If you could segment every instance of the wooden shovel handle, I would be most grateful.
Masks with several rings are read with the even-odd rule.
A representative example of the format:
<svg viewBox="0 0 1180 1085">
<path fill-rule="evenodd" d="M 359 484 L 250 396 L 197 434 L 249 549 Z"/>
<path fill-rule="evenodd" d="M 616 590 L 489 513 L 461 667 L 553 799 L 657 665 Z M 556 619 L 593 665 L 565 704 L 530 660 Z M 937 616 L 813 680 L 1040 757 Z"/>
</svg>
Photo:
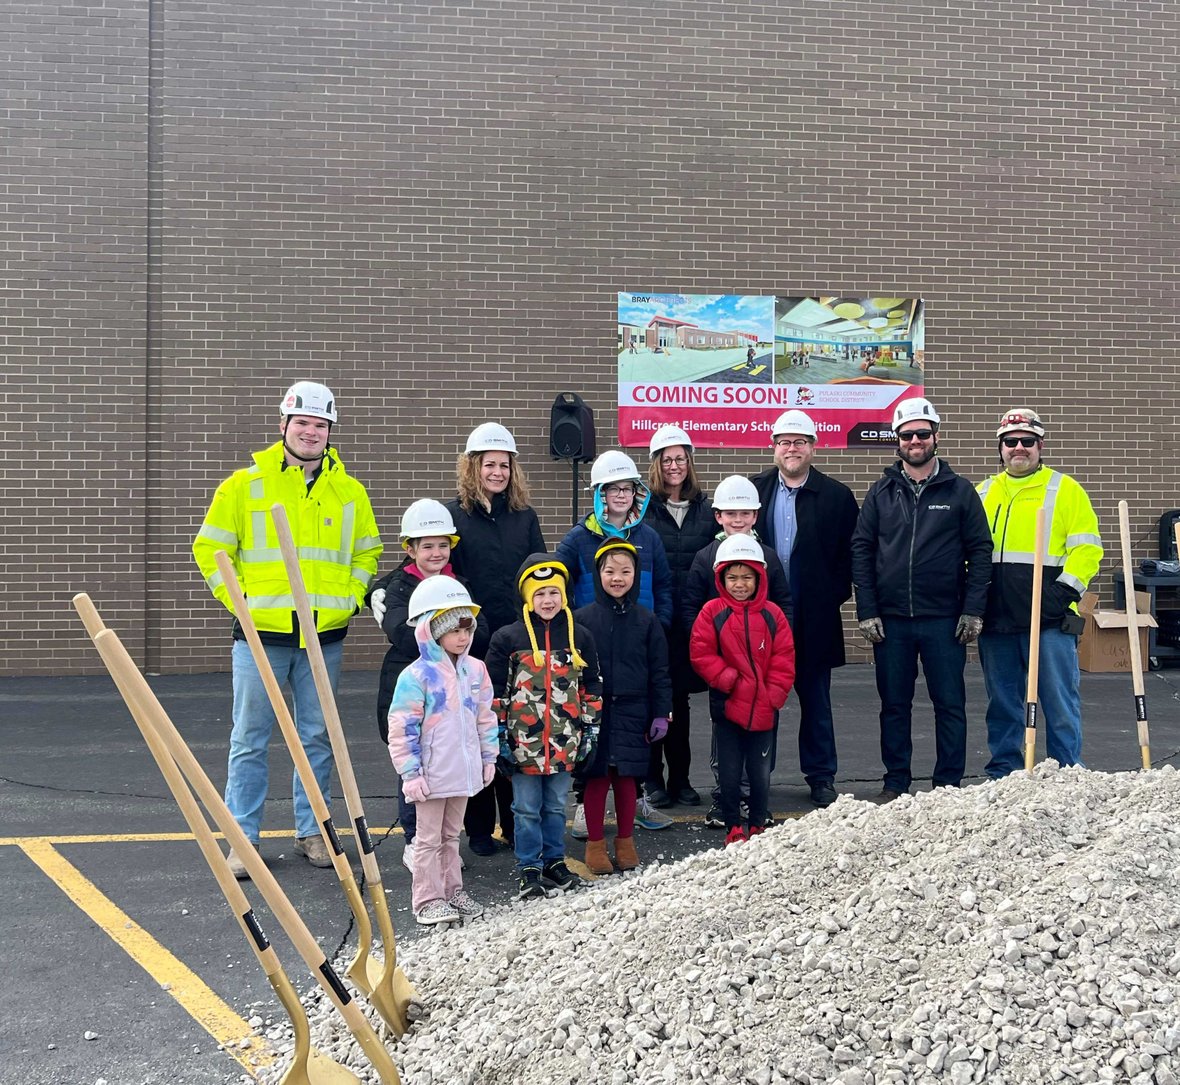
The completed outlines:
<svg viewBox="0 0 1180 1085">
<path fill-rule="evenodd" d="M 271 910 L 324 991 L 344 1018 L 351 1032 L 377 1070 L 383 1082 L 397 1084 L 400 1079 L 390 1057 L 297 912 L 233 817 L 158 701 L 116 634 L 106 628 L 93 639 L 116 684 L 131 690 L 133 697 L 148 709 L 147 719 L 246 868 Z"/>
<path fill-rule="evenodd" d="M 149 708 L 121 672 L 117 677 L 112 671 L 112 676 L 202 853 L 231 909 L 247 937 L 248 942 L 273 987 L 277 974 L 282 972 L 281 964 L 257 923 L 251 905 L 235 878 L 185 780 L 149 718 Z M 106 628 L 88 595 L 82 593 L 74 597 L 73 602 L 93 640 Z"/>
<path fill-rule="evenodd" d="M 1036 729 L 1038 709 L 1039 661 L 1039 647 L 1041 616 L 1041 600 L 1044 566 L 1045 536 L 1045 519 L 1044 508 L 1039 508 L 1036 514 L 1032 592 L 1030 619 L 1029 655 L 1026 690 L 1025 769 L 1031 772 L 1035 763 Z"/>
<path fill-rule="evenodd" d="M 1140 641 L 1130 538 L 1129 507 L 1126 500 L 1119 500 L 1118 505 L 1119 525 L 1124 584 L 1125 608 L 1127 623 L 1129 656 L 1132 673 L 1138 743 L 1140 747 L 1142 768 L 1147 771 L 1151 766 L 1149 731 L 1143 675 L 1143 664 Z"/>
<path fill-rule="evenodd" d="M 276 503 L 271 512 L 301 628 L 346 804 L 356 835 L 365 877 L 370 882 L 379 882 L 381 878 L 364 814 L 363 807 L 316 626 L 285 509 Z"/>
</svg>

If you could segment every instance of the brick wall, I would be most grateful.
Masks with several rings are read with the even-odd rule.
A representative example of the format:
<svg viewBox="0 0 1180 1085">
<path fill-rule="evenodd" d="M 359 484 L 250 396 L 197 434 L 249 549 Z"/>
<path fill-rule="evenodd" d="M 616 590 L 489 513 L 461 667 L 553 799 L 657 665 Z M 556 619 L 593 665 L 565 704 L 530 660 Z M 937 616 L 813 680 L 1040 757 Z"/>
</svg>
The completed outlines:
<svg viewBox="0 0 1180 1085">
<path fill-rule="evenodd" d="M 282 3 L 144 2 L 88 9 L 34 2 L 4 20 L 7 151 L 4 161 L 5 396 L 16 439 L 5 482 L 0 598 L 10 616 L 0 671 L 11 674 L 92 672 L 98 663 L 67 603 L 74 590 L 87 589 L 149 670 L 203 672 L 228 665 L 228 618 L 206 593 L 188 549 L 215 483 L 276 436 L 278 397 L 292 378 L 324 378 L 337 394 L 343 419 L 333 436 L 350 469 L 367 484 L 388 544 L 410 499 L 453 494 L 454 460 L 470 427 L 492 418 L 514 429 L 549 541 L 569 526 L 569 467 L 547 459 L 548 407 L 557 391 L 578 390 L 595 409 L 603 449 L 613 434 L 616 291 L 916 295 L 927 299 L 927 389 L 946 417 L 942 449 L 973 480 L 994 469 L 994 418 L 1007 405 L 1035 405 L 1051 427 L 1045 457 L 1090 488 L 1112 553 L 1118 550 L 1114 502 L 1130 499 L 1138 557 L 1154 553 L 1154 516 L 1180 503 L 1176 442 L 1175 9 L 1171 3 L 1054 3 L 747 5 L 700 0 L 679 6 L 509 1 L 468 6 L 287 0 Z M 817 462 L 862 495 L 888 456 L 831 451 Z M 703 453 L 706 483 L 769 463 L 769 453 Z M 350 636 L 349 666 L 374 666 L 382 638 L 366 617 Z M 148 155 L 149 58 L 156 74 L 153 153 Z"/>
</svg>

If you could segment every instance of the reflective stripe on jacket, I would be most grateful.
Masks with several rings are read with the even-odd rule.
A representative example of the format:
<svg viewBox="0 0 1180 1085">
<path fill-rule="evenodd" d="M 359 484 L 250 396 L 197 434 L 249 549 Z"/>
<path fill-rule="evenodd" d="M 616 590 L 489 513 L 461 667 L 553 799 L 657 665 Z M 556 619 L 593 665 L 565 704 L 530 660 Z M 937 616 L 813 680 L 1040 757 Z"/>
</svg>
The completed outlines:
<svg viewBox="0 0 1180 1085">
<path fill-rule="evenodd" d="M 1080 597 L 1098 570 L 1103 554 L 1097 518 L 1086 492 L 1072 477 L 1044 466 L 1026 479 L 1015 479 L 1004 471 L 978 484 L 993 541 L 993 568 L 985 626 L 989 631 L 1006 632 L 1028 630 L 1030 620 L 1037 509 L 1044 507 L 1046 540 L 1044 563 L 1044 586 L 1047 591 L 1056 583 Z"/>
<path fill-rule="evenodd" d="M 260 632 L 291 633 L 295 605 L 270 512 L 275 503 L 284 506 L 300 561 L 300 570 L 316 616 L 317 632 L 345 629 L 351 616 L 361 608 L 375 574 L 382 545 L 365 487 L 348 475 L 333 449 L 325 455 L 322 470 L 309 490 L 301 467 L 285 468 L 282 442 L 254 454 L 254 466 L 238 470 L 219 485 L 193 545 L 193 554 L 211 592 L 233 613 L 233 608 L 216 563 L 216 551 L 223 550 L 230 554 L 253 619 Z"/>
</svg>

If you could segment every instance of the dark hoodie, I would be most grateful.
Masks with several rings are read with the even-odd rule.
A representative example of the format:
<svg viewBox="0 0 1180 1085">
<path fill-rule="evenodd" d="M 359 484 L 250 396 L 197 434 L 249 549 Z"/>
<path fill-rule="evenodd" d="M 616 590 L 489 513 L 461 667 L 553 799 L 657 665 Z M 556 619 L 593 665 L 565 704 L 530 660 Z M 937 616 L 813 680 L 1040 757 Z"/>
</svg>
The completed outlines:
<svg viewBox="0 0 1180 1085">
<path fill-rule="evenodd" d="M 667 642 L 662 626 L 652 611 L 638 604 L 640 590 L 638 574 L 627 596 L 620 600 L 610 597 L 602 586 L 599 570 L 594 570 L 595 601 L 575 611 L 575 621 L 590 631 L 598 648 L 603 685 L 603 711 L 596 756 L 578 770 L 579 779 L 605 776 L 613 764 L 621 776 L 646 777 L 650 759 L 648 732 L 652 719 L 670 715 L 672 690 L 669 671 Z"/>
</svg>

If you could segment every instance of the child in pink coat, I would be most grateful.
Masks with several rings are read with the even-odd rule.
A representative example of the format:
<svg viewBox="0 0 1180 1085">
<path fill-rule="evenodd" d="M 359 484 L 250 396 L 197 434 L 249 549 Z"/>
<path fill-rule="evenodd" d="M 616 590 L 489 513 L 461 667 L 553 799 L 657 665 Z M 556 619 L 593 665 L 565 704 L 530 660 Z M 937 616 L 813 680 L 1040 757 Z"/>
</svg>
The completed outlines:
<svg viewBox="0 0 1180 1085">
<path fill-rule="evenodd" d="M 499 749 L 497 720 L 491 709 L 493 690 L 484 663 L 468 654 L 479 610 L 462 584 L 444 576 L 423 581 L 410 597 L 408 610 L 420 657 L 399 674 L 389 712 L 389 750 L 407 800 L 415 804 L 417 817 L 411 908 L 420 924 L 449 923 L 481 915 L 484 909 L 463 890 L 458 842 L 468 798 L 482 790 L 492 779 Z"/>
</svg>

